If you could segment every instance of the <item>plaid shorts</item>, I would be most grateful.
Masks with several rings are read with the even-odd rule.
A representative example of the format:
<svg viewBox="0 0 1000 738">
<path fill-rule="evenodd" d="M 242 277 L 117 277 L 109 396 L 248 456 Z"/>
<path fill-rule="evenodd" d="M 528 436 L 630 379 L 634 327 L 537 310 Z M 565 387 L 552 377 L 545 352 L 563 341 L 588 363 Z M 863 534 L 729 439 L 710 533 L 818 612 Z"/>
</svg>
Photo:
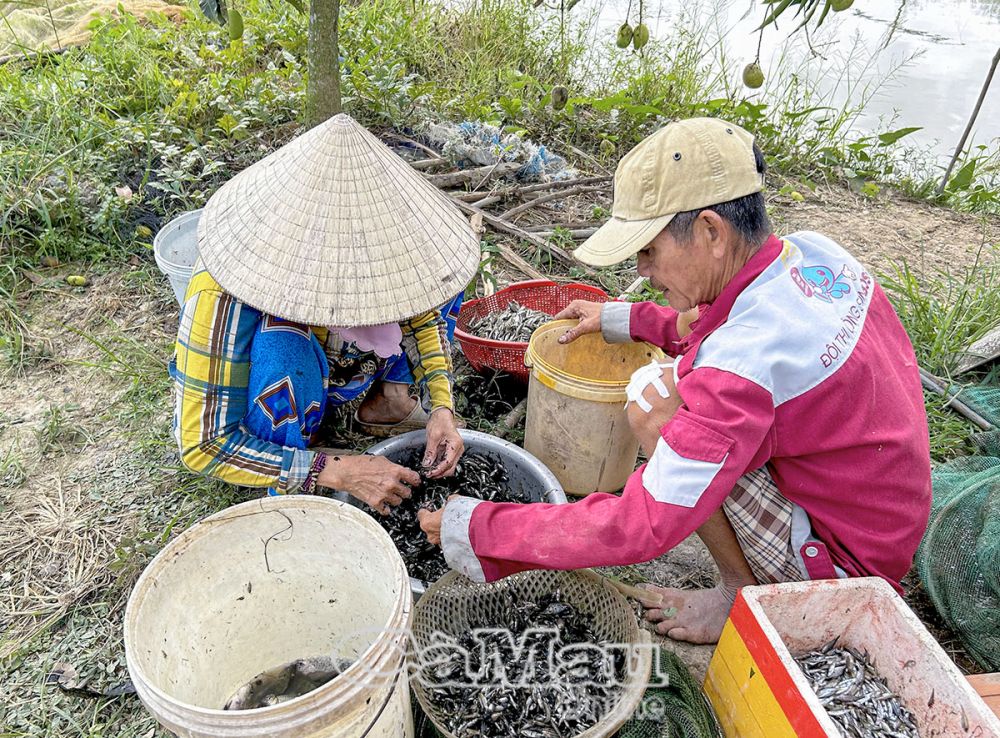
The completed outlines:
<svg viewBox="0 0 1000 738">
<path fill-rule="evenodd" d="M 811 527 L 803 510 L 782 495 L 766 468 L 766 466 L 743 475 L 724 502 L 722 508 L 732 526 L 745 557 L 757 581 L 762 584 L 804 580 L 809 578 L 797 555 L 793 541 L 811 535 Z"/>
</svg>

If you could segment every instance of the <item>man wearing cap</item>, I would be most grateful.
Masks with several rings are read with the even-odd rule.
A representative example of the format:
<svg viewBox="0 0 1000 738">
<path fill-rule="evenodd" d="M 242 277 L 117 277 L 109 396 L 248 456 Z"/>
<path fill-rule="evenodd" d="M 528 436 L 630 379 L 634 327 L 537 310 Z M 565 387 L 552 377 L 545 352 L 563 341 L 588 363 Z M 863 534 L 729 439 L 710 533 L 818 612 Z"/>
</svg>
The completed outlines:
<svg viewBox="0 0 1000 738">
<path fill-rule="evenodd" d="M 452 473 L 464 448 L 453 412 L 450 342 L 462 290 L 479 266 L 479 240 L 455 206 L 386 146 L 345 114 L 319 125 L 230 180 L 210 200 L 198 224 L 199 257 L 182 306 L 176 352 L 170 367 L 176 392 L 174 428 L 183 464 L 194 471 L 240 485 L 268 487 L 273 494 L 311 490 L 315 484 L 348 492 L 383 513 L 409 495 L 420 475 L 379 456 L 330 454 L 310 449 L 326 409 L 365 397 L 355 418 L 370 430 L 384 433 L 427 426 L 426 474 L 434 478 Z M 423 404 L 409 396 L 408 386 L 415 380 L 423 389 Z"/>
<path fill-rule="evenodd" d="M 646 614 L 660 632 L 676 639 L 706 643 L 717 641 L 738 588 L 750 584 L 851 576 L 881 576 L 899 589 L 926 526 L 930 502 L 929 440 L 920 382 L 912 346 L 889 302 L 866 268 L 830 239 L 808 231 L 781 239 L 772 234 L 762 195 L 764 161 L 750 134 L 722 120 L 692 119 L 670 124 L 640 143 L 618 164 L 612 219 L 574 254 L 585 263 L 604 267 L 637 255 L 637 270 L 668 297 L 669 309 L 650 303 L 573 303 L 561 316 L 580 320 L 561 340 L 600 330 L 608 342 L 642 340 L 661 346 L 672 360 L 636 371 L 629 388 L 628 419 L 649 460 L 631 476 L 621 497 L 595 493 L 569 506 L 513 506 L 453 497 L 442 510 L 423 514 L 421 523 L 431 540 L 440 540 L 450 565 L 480 582 L 535 568 L 564 569 L 643 562 L 661 555 L 696 530 L 718 565 L 721 581 L 714 589 L 695 591 L 650 587 Z"/>
</svg>

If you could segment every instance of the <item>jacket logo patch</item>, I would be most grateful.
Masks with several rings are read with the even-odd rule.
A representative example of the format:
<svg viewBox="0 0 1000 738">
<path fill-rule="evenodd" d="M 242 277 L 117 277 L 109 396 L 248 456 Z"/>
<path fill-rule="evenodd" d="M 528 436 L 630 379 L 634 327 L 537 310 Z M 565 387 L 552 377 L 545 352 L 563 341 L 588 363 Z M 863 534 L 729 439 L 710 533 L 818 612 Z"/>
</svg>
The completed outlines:
<svg viewBox="0 0 1000 738">
<path fill-rule="evenodd" d="M 829 303 L 848 295 L 852 290 L 849 280 L 856 280 L 856 275 L 846 264 L 836 276 L 831 268 L 821 265 L 815 266 L 793 267 L 790 271 L 791 277 L 800 290 L 808 297 L 815 297 Z"/>
</svg>

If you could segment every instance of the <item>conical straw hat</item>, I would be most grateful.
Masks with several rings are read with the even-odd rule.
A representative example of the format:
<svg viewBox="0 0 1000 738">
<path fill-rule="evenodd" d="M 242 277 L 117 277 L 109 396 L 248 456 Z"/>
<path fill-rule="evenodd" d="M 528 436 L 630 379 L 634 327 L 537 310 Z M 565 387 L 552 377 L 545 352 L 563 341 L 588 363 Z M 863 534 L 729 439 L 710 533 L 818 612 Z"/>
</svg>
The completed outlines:
<svg viewBox="0 0 1000 738">
<path fill-rule="evenodd" d="M 199 252 L 206 268 L 223 289 L 250 306 L 279 317 L 312 325 L 359 326 L 398 322 L 441 305 L 464 288 L 479 266 L 479 240 L 456 207 L 407 163 L 346 114 L 340 114 L 314 128 L 234 177 L 211 197 L 201 217 L 198 229 Z"/>
</svg>

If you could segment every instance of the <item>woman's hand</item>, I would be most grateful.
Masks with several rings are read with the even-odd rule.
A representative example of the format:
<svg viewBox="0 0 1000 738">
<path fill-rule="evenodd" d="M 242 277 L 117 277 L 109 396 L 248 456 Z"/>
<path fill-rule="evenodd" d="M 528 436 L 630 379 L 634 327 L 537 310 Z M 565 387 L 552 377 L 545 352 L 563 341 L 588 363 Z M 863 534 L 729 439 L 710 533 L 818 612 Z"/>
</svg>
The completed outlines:
<svg viewBox="0 0 1000 738">
<path fill-rule="evenodd" d="M 349 493 L 354 497 L 367 504 L 382 515 L 389 515 L 390 506 L 397 506 L 405 499 L 411 497 L 411 488 L 420 484 L 420 477 L 418 473 L 390 461 L 382 456 L 362 455 L 328 456 L 326 465 L 317 477 L 317 484 Z"/>
<path fill-rule="evenodd" d="M 437 478 L 449 476 L 455 473 L 457 464 L 464 451 L 464 443 L 456 427 L 453 413 L 450 409 L 442 407 L 432 411 L 426 429 L 426 450 L 422 462 L 423 467 L 428 470 L 424 473 L 427 478 Z"/>
<path fill-rule="evenodd" d="M 568 330 L 558 339 L 559 343 L 568 343 L 583 335 L 601 331 L 601 320 L 602 304 L 583 300 L 574 300 L 564 309 L 555 316 L 554 320 L 571 319 L 578 319 L 579 323 Z"/>
</svg>

